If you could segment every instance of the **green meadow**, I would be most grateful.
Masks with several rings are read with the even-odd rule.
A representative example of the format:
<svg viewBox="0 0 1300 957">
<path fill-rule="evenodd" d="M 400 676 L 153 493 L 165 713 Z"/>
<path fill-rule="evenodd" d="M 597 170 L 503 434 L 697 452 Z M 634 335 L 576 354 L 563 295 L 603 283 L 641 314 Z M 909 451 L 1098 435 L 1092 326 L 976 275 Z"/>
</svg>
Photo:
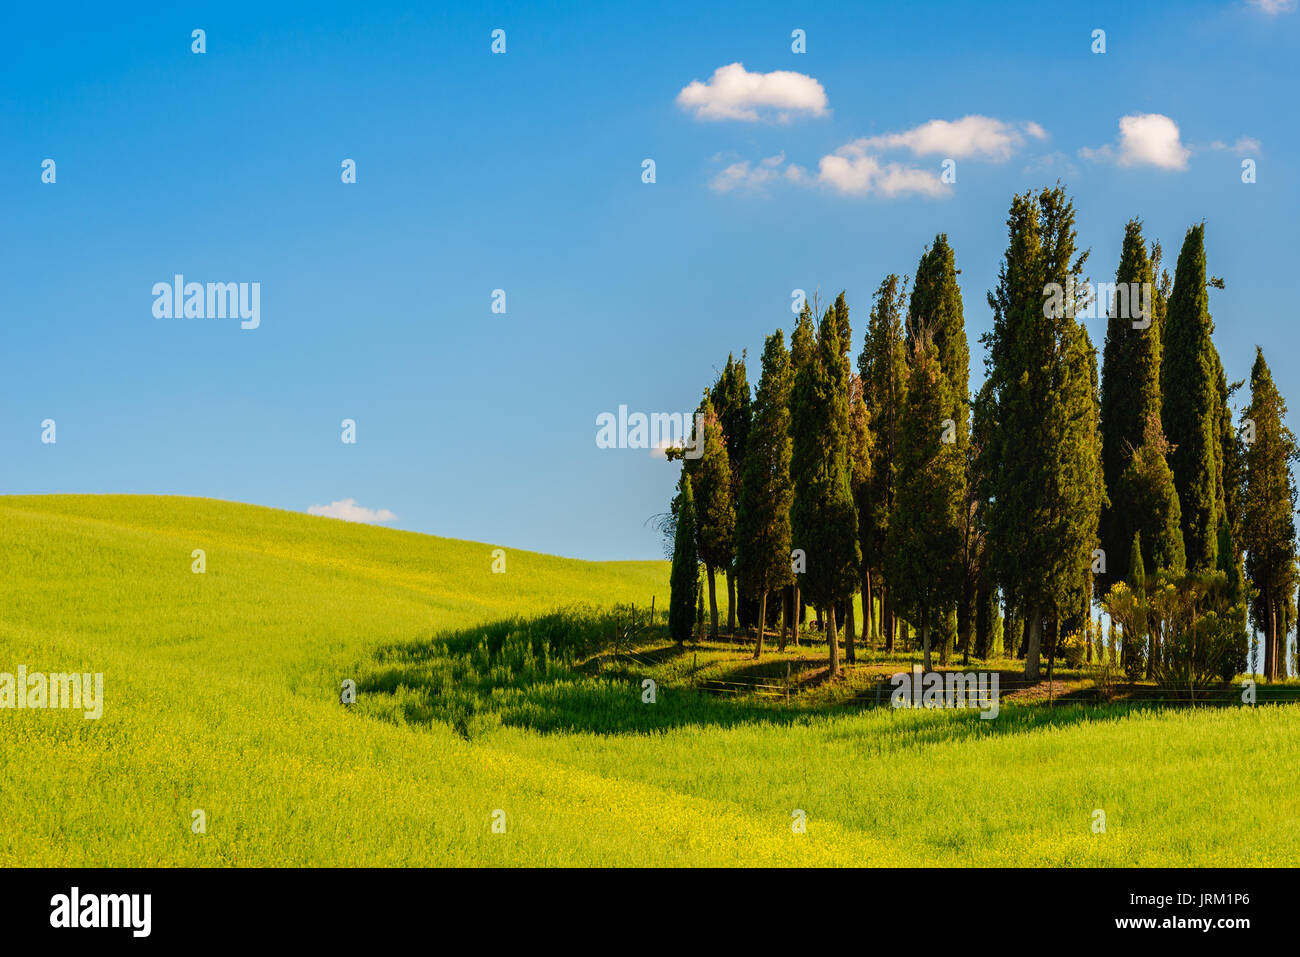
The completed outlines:
<svg viewBox="0 0 1300 957">
<path fill-rule="evenodd" d="M 90 721 L 74 710 L 0 709 L 0 866 L 487 865 L 1297 865 L 1300 854 L 1300 704 L 1262 703 L 1255 707 L 1101 707 L 1082 701 L 1004 703 L 995 721 L 971 711 L 895 710 L 799 681 L 784 695 L 785 666 L 802 675 L 826 648 L 792 647 L 755 671 L 743 647 L 717 643 L 679 649 L 664 637 L 668 568 L 665 562 L 592 563 L 213 500 L 154 496 L 0 496 L 0 671 L 104 673 L 104 716 Z M 843 683 L 910 665 L 865 654 Z M 339 691 L 347 679 L 356 683 L 356 703 L 343 706 Z M 491 571 L 497 548 L 505 549 L 505 572 Z M 195 549 L 204 550 L 205 572 L 192 571 Z"/>
</svg>

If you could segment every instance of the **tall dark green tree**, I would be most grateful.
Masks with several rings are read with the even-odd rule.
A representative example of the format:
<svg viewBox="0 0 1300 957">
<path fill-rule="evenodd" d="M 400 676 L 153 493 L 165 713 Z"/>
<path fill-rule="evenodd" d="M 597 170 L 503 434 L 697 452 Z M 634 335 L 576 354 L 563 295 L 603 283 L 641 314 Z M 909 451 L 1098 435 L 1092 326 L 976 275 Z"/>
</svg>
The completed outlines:
<svg viewBox="0 0 1300 957">
<path fill-rule="evenodd" d="M 964 500 L 964 455 L 954 442 L 947 441 L 944 419 L 950 417 L 952 397 L 948 382 L 940 366 L 937 350 L 923 330 L 913 339 L 910 375 L 898 448 L 896 496 L 888 530 L 886 573 L 897 604 L 909 621 L 918 625 L 927 669 L 931 667 L 932 636 L 954 606 L 961 592 L 957 574 L 961 541 L 960 513 Z"/>
<path fill-rule="evenodd" d="M 790 399 L 790 432 L 792 441 L 791 480 L 795 498 L 799 496 L 799 490 L 810 488 L 814 480 L 813 467 L 817 461 L 817 423 L 813 420 L 806 404 L 796 398 L 795 386 L 799 379 L 800 371 L 817 361 L 816 327 L 811 306 L 805 301 L 791 336 L 790 359 L 791 392 Z M 799 631 L 805 599 L 802 577 L 805 573 L 807 549 L 799 540 L 800 531 L 794 524 L 795 499 L 792 499 L 791 513 L 792 529 L 792 555 L 797 551 L 802 557 L 794 574 L 794 582 L 791 587 L 789 605 L 792 637 L 798 645 Z"/>
<path fill-rule="evenodd" d="M 1161 325 L 1155 300 L 1159 292 L 1155 278 L 1155 266 L 1142 234 L 1141 222 L 1133 218 L 1126 226 L 1112 301 L 1102 303 L 1109 315 L 1103 354 L 1100 418 L 1102 438 L 1102 475 L 1112 503 L 1102 511 L 1100 522 L 1100 543 L 1106 557 L 1106 568 L 1097 572 L 1095 584 L 1100 597 L 1115 583 L 1122 580 L 1129 563 L 1128 551 L 1134 532 L 1141 527 L 1143 515 L 1120 508 L 1114 493 L 1136 450 L 1144 444 L 1152 415 L 1159 432 L 1161 405 L 1160 370 L 1162 352 Z M 1152 547 L 1149 535 L 1143 536 L 1147 548 Z"/>
<path fill-rule="evenodd" d="M 859 575 L 859 582 L 862 592 L 863 621 L 861 627 L 861 640 L 868 645 L 873 637 L 874 607 L 866 542 L 871 504 L 870 499 L 874 445 L 870 410 L 866 405 L 863 383 L 860 376 L 855 373 L 850 375 L 849 392 L 849 432 L 850 488 L 857 516 L 860 552 L 862 559 Z M 849 639 L 847 646 L 849 662 L 855 660 L 853 638 Z M 853 609 L 851 599 L 848 608 Z"/>
<path fill-rule="evenodd" d="M 820 610 L 820 617 L 826 624 L 831 675 L 839 671 L 838 635 L 834 606 L 852 594 L 861 561 L 856 514 L 850 488 L 849 449 L 848 369 L 833 307 L 826 309 L 811 351 L 796 368 L 791 397 L 792 471 L 794 494 L 791 516 L 794 546 L 805 551 L 808 566 L 801 585 L 809 601 Z M 796 340 L 797 351 L 806 349 L 806 344 Z"/>
<path fill-rule="evenodd" d="M 858 461 L 854 455 L 870 453 L 869 433 L 862 431 L 869 428 L 866 406 L 861 399 L 859 377 L 853 373 L 849 355 L 852 344 L 850 313 L 845 292 L 841 291 L 835 299 L 833 306 L 841 352 L 841 362 L 844 372 L 843 380 L 848 408 L 848 461 L 850 496 L 856 514 L 858 507 L 860 477 L 870 466 Z M 846 660 L 853 663 L 856 659 L 855 644 L 857 639 L 854 596 L 865 583 L 860 565 L 855 571 L 853 584 L 843 603 L 845 614 L 844 621 Z M 870 616 L 869 601 L 864 590 L 864 619 Z M 855 514 L 855 527 L 860 527 L 861 519 Z"/>
<path fill-rule="evenodd" d="M 673 555 L 670 576 L 669 632 L 672 638 L 680 645 L 692 636 L 699 588 L 699 563 L 695 532 L 695 512 L 691 480 L 684 468 L 679 484 L 680 488 L 677 504 Z"/>
<path fill-rule="evenodd" d="M 1169 445 L 1160 429 L 1158 413 L 1152 409 L 1148 414 L 1147 426 L 1141 443 L 1130 457 L 1128 465 L 1116 480 L 1111 511 L 1122 518 L 1123 525 L 1141 534 L 1143 566 L 1157 572 L 1164 571 L 1181 575 L 1185 568 L 1179 501 L 1174 486 L 1173 475 L 1166 461 Z M 1126 562 L 1132 564 L 1126 547 L 1122 553 Z"/>
<path fill-rule="evenodd" d="M 913 355 L 918 335 L 927 335 L 935 348 L 940 368 L 948 384 L 949 406 L 943 419 L 951 422 L 951 431 L 946 433 L 966 461 L 969 449 L 969 349 L 965 329 L 964 312 L 954 254 L 945 234 L 940 233 L 921 257 L 913 283 L 906 325 L 907 354 Z M 944 634 L 955 633 L 964 652 L 968 653 L 976 582 L 976 552 L 974 503 L 966 501 L 967 469 L 963 467 L 960 560 L 956 569 L 961 588 L 954 608 L 955 620 L 945 624 Z M 945 639 L 943 650 L 945 662 L 949 648 Z"/>
<path fill-rule="evenodd" d="M 907 355 L 913 354 L 915 339 L 924 329 L 935 348 L 940 368 L 948 383 L 950 406 L 944 418 L 950 418 L 955 422 L 958 448 L 965 449 L 969 431 L 969 348 L 965 329 L 964 310 L 953 251 L 945 234 L 940 233 L 922 255 L 913 284 L 908 306 L 905 335 Z"/>
<path fill-rule="evenodd" d="M 1035 680 L 1040 676 L 1043 621 L 1072 607 L 1091 562 L 1102 495 L 1095 401 L 1089 406 L 1095 354 L 1069 300 L 1070 277 L 1081 274 L 1088 253 L 1077 253 L 1074 206 L 1060 187 L 1014 197 L 1008 219 L 1009 241 L 996 288 L 988 297 L 994 315 L 993 330 L 985 336 L 992 425 L 988 455 L 991 497 L 988 547 L 997 578 L 1010 602 L 1022 608 L 1028 625 L 1025 677 Z"/>
<path fill-rule="evenodd" d="M 1259 348 L 1251 373 L 1251 401 L 1242 416 L 1245 468 L 1242 526 L 1246 555 L 1246 571 L 1256 593 L 1250 610 L 1255 624 L 1264 634 L 1264 677 L 1271 682 L 1286 674 L 1285 654 L 1287 643 L 1284 621 L 1296 580 L 1295 512 L 1298 492 L 1289 467 L 1297 460 L 1296 438 L 1285 424 L 1286 406 Z"/>
<path fill-rule="evenodd" d="M 752 404 L 744 353 L 738 362 L 731 353 L 722 372 L 709 393 L 721 427 L 732 480 L 732 506 L 738 508 L 743 469 L 752 417 Z M 753 602 L 745 602 L 738 593 L 733 561 L 726 566 L 728 594 L 728 630 L 734 632 L 738 612 L 744 625 L 748 625 L 753 616 L 748 613 Z"/>
<path fill-rule="evenodd" d="M 702 456 L 687 465 L 694 484 L 696 515 L 696 534 L 700 560 L 705 564 L 710 613 L 710 634 L 715 640 L 720 634 L 716 590 L 716 571 L 730 567 L 734 554 L 734 513 L 730 468 L 721 426 L 707 393 L 700 404 L 699 412 L 703 417 Z"/>
<path fill-rule="evenodd" d="M 1217 461 L 1221 447 L 1218 375 L 1221 364 L 1212 340 L 1213 325 L 1209 310 L 1203 223 L 1189 228 L 1179 256 L 1165 324 L 1161 376 L 1163 394 L 1162 425 L 1171 444 L 1170 463 L 1179 497 L 1187 567 L 1190 572 L 1213 570 L 1217 564 L 1221 464 Z"/>
<path fill-rule="evenodd" d="M 790 557 L 791 545 L 790 511 L 793 495 L 791 480 L 790 398 L 791 384 L 790 357 L 785 347 L 783 333 L 779 330 L 766 339 L 752 425 L 750 432 L 736 522 L 737 568 L 741 585 L 759 602 L 754 658 L 762 656 L 768 592 L 792 581 Z"/>
<path fill-rule="evenodd" d="M 904 318 L 907 300 L 906 281 L 891 273 L 882 282 L 875 293 L 868 329 L 858 363 L 865 404 L 872 416 L 873 449 L 869 480 L 865 493 L 859 496 L 859 528 L 864 567 L 864 589 L 880 599 L 880 618 L 886 649 L 893 650 L 895 618 L 884 573 L 888 524 L 895 496 L 895 460 L 901 429 L 908 374 L 904 332 Z"/>
</svg>

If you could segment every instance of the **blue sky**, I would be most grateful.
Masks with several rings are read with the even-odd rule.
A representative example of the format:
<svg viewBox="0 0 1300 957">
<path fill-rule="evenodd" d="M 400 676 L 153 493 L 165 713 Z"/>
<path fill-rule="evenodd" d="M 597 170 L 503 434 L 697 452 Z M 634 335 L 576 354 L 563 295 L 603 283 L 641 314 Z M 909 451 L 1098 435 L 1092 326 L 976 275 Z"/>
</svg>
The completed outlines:
<svg viewBox="0 0 1300 957">
<path fill-rule="evenodd" d="M 642 450 L 597 449 L 595 417 L 606 410 L 689 411 L 730 353 L 748 349 L 754 379 L 764 335 L 791 324 L 791 290 L 849 295 L 857 354 L 874 289 L 887 272 L 910 273 L 934 233 L 946 231 L 958 256 L 975 386 L 1011 194 L 1063 180 L 1075 198 L 1092 280 L 1113 279 L 1125 220 L 1137 214 L 1172 264 L 1187 226 L 1206 220 L 1209 269 L 1227 282 L 1210 300 L 1229 379 L 1247 378 L 1255 344 L 1262 345 L 1285 396 L 1300 396 L 1294 310 L 1300 15 L 1286 5 L 1233 2 L 1160 4 L 871 4 L 854 11 L 789 4 L 506 5 L 438 12 L 380 4 L 217 4 L 118 12 L 93 6 L 15 7 L 0 45 L 0 155 L 3 321 L 0 327 L 0 493 L 117 492 L 203 495 L 298 510 L 345 500 L 394 514 L 391 526 L 595 559 L 661 557 L 661 541 L 646 519 L 666 508 L 677 469 Z M 154 318 L 152 286 L 179 273 L 196 282 L 260 282 L 262 322 Z M 956 158 L 957 183 L 937 182 L 943 159 Z M 1241 183 L 1241 158 L 1257 161 L 1257 183 Z M 357 444 L 340 442 L 342 419 L 357 421 Z M 339 181 L 344 158 L 357 161 L 357 183 Z M 57 443 L 40 442 L 44 419 L 57 421 Z M 791 52 L 791 30 L 805 30 L 807 53 Z M 491 312 L 492 290 L 506 290 L 506 314 Z M 206 53 L 191 53 L 193 29 L 206 30 Z M 1093 29 L 1106 30 L 1106 53 L 1091 53 Z M 495 28 L 506 30 L 506 53 L 490 52 Z M 56 160 L 56 183 L 40 181 L 44 159 Z M 642 183 L 643 159 L 655 160 L 656 183 Z M 1100 347 L 1104 322 L 1089 324 Z"/>
</svg>

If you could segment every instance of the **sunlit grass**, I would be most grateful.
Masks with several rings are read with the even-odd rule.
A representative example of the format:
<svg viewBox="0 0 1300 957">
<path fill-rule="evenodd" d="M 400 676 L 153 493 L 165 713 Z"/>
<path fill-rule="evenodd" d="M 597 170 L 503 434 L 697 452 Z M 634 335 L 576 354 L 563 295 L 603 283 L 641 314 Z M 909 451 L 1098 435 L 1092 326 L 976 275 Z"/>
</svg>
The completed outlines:
<svg viewBox="0 0 1300 957">
<path fill-rule="evenodd" d="M 746 651 L 720 646 L 681 650 L 646 633 L 611 661 L 604 633 L 667 603 L 666 563 L 589 563 L 507 550 L 507 572 L 492 574 L 492 547 L 209 500 L 126 496 L 0 497 L 0 669 L 104 672 L 106 709 L 98 722 L 67 711 L 0 711 L 0 865 L 488 864 L 1294 864 L 1300 862 L 1300 713 L 1295 706 L 1112 713 L 1089 707 L 1006 707 L 995 722 L 971 712 L 907 712 L 842 706 L 809 687 L 791 701 L 704 692 L 704 678 L 735 673 Z M 783 656 L 796 663 L 819 652 L 807 648 L 765 660 L 760 678 L 781 680 Z M 356 679 L 361 697 L 350 710 L 338 701 L 343 679 Z M 190 831 L 194 809 L 207 812 L 207 834 Z M 790 830 L 795 809 L 807 813 L 807 834 Z M 206 550 L 206 574 L 190 571 L 196 548 Z M 490 830 L 495 809 L 506 812 L 506 834 Z M 655 704 L 642 702 L 646 677 L 657 681 Z M 1095 810 L 1106 811 L 1106 833 L 1093 833 Z M 863 656 L 857 682 L 874 667 Z"/>
</svg>

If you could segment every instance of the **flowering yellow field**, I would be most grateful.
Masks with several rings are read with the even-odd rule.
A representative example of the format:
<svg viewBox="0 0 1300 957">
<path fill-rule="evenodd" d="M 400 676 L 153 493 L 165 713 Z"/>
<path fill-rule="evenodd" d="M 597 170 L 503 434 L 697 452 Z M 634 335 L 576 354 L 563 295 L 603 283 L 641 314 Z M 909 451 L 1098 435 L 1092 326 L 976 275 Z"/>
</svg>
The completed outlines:
<svg viewBox="0 0 1300 957">
<path fill-rule="evenodd" d="M 590 563 L 508 550 L 505 574 L 492 574 L 492 547 L 211 500 L 138 496 L 0 497 L 0 673 L 103 673 L 103 717 L 52 707 L 0 708 L 0 865 L 713 864 L 1300 864 L 1300 714 L 1294 706 L 1130 714 L 1101 720 L 1069 708 L 1048 719 L 1021 709 L 989 723 L 969 713 L 832 711 L 791 713 L 706 700 L 689 688 L 663 684 L 653 706 L 617 675 L 587 675 L 512 689 L 509 673 L 481 695 L 507 719 L 460 728 L 440 710 L 457 688 L 411 690 L 421 673 L 472 679 L 461 660 L 384 670 L 394 647 L 441 654 L 432 638 L 509 617 L 532 618 L 573 602 L 665 607 L 667 566 L 660 562 Z M 357 680 L 357 704 L 340 705 L 342 682 Z M 417 713 L 396 705 L 422 695 L 428 708 Z M 530 660 L 539 673 L 560 674 L 559 665 Z"/>
</svg>

